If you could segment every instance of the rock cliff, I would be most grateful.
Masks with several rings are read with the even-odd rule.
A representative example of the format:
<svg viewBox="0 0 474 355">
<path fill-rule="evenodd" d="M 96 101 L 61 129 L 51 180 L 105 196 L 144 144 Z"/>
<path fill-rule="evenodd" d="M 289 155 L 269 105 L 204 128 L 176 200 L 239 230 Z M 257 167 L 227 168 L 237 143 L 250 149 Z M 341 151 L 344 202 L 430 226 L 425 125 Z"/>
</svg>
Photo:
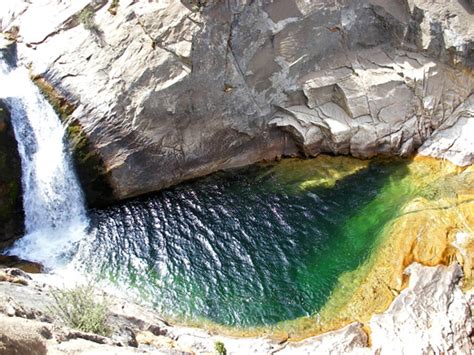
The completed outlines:
<svg viewBox="0 0 474 355">
<path fill-rule="evenodd" d="M 221 169 L 239 166 L 286 155 L 349 154 L 363 158 L 378 155 L 410 155 L 431 137 L 431 144 L 423 149 L 425 153 L 448 158 L 459 164 L 472 164 L 472 152 L 456 153 L 459 147 L 439 143 L 447 135 L 467 130 L 452 127 L 459 121 L 472 122 L 473 54 L 473 5 L 466 0 L 438 2 L 423 0 L 339 0 L 309 1 L 297 0 L 147 1 L 122 0 L 113 2 L 81 0 L 70 2 L 55 0 L 28 1 L 14 0 L 0 10 L 1 30 L 14 33 L 18 42 L 18 55 L 25 65 L 31 65 L 33 74 L 43 78 L 75 108 L 68 119 L 87 137 L 90 151 L 101 159 L 102 168 L 95 169 L 80 161 L 90 178 L 84 185 L 90 185 L 99 174 L 110 183 L 112 199 L 121 199 L 152 191 Z"/>
</svg>

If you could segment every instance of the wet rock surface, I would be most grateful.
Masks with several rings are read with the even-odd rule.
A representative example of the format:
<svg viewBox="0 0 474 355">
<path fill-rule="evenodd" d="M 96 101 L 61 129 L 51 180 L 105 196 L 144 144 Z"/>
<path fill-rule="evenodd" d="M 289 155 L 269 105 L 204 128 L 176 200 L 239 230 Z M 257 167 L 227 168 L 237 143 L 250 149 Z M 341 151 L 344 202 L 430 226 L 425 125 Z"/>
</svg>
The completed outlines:
<svg viewBox="0 0 474 355">
<path fill-rule="evenodd" d="M 4 248 L 11 245 L 17 238 L 21 237 L 24 229 L 24 221 L 21 192 L 21 172 L 20 157 L 17 149 L 17 145 L 10 119 L 10 116 L 6 105 L 0 101 L 0 251 Z"/>
<path fill-rule="evenodd" d="M 3 268 L 13 268 L 18 269 L 25 272 L 32 273 L 40 273 L 44 271 L 44 269 L 42 265 L 38 263 L 29 261 L 28 260 L 24 260 L 16 256 L 0 255 L 0 270 Z"/>
</svg>

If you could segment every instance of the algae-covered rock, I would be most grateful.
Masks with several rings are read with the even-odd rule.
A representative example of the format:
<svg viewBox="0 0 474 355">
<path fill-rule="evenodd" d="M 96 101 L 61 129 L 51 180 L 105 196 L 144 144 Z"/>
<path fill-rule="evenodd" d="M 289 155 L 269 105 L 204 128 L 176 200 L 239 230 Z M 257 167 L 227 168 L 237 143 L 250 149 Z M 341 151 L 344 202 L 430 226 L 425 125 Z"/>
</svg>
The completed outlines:
<svg viewBox="0 0 474 355">
<path fill-rule="evenodd" d="M 22 206 L 21 189 L 21 168 L 20 157 L 17 149 L 17 145 L 12 126 L 11 126 L 9 113 L 5 105 L 0 100 L 0 249 L 9 245 L 16 239 L 22 235 L 24 227 L 23 223 L 24 219 Z"/>
<path fill-rule="evenodd" d="M 87 203 L 90 207 L 101 206 L 111 203 L 114 199 L 112 190 L 109 181 L 109 175 L 104 166 L 103 161 L 96 149 L 92 145 L 83 130 L 79 122 L 75 120 L 67 123 L 67 135 L 71 150 L 74 165 L 82 187 L 84 191 Z"/>
</svg>

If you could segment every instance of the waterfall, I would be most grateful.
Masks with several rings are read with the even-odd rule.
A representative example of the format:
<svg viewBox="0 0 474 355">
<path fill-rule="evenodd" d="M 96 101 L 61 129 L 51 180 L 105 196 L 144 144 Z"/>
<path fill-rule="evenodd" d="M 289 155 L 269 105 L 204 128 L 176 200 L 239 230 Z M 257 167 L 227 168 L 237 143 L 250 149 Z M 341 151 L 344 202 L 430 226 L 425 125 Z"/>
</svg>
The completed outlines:
<svg viewBox="0 0 474 355">
<path fill-rule="evenodd" d="M 30 79 L 26 68 L 10 68 L 0 57 L 0 98 L 4 99 L 9 109 L 21 159 L 22 171 L 23 203 L 25 215 L 25 236 L 16 242 L 7 253 L 39 262 L 49 268 L 61 267 L 68 261 L 78 241 L 85 236 L 88 224 L 82 191 L 74 172 L 66 143 L 64 138 L 65 130 L 55 112 Z"/>
</svg>

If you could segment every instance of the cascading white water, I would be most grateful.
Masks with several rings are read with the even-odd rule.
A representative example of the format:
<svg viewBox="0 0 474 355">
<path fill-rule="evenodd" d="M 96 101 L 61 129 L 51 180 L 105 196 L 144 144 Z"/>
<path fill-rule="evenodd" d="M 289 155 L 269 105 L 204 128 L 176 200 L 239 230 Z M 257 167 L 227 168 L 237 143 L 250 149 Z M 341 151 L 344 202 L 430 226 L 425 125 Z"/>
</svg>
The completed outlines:
<svg viewBox="0 0 474 355">
<path fill-rule="evenodd" d="M 0 98 L 5 100 L 10 111 L 22 164 L 22 180 L 26 235 L 15 243 L 8 253 L 39 262 L 47 267 L 56 268 L 64 265 L 68 260 L 76 243 L 85 236 L 88 223 L 82 192 L 71 163 L 67 146 L 64 141 L 65 130 L 53 109 L 32 82 L 25 68 L 10 68 L 0 57 Z"/>
</svg>

